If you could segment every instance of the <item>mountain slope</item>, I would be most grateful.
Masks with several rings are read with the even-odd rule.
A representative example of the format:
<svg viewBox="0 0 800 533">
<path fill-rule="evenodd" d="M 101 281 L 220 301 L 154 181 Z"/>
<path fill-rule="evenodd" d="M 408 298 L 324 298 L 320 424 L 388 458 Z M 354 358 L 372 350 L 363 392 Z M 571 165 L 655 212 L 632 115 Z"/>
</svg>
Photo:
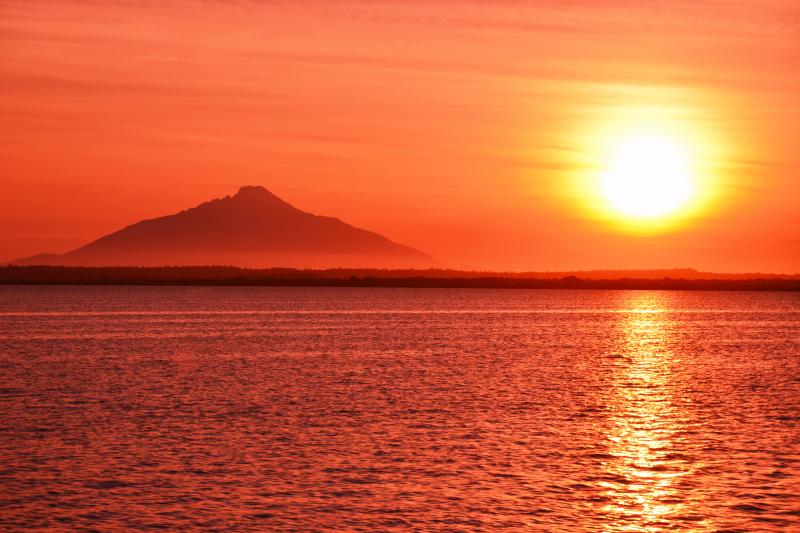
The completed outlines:
<svg viewBox="0 0 800 533">
<path fill-rule="evenodd" d="M 412 248 L 395 243 L 376 233 L 354 227 L 335 218 L 310 214 L 293 207 L 262 187 L 244 186 L 236 195 L 210 201 L 176 214 L 141 221 L 63 255 L 43 254 L 14 261 L 17 265 L 44 264 L 53 265 L 110 266 L 116 265 L 137 266 L 188 265 L 286 266 L 301 267 L 370 266 L 389 268 L 416 266 L 421 267 L 431 266 L 434 262 L 429 256 Z"/>
</svg>

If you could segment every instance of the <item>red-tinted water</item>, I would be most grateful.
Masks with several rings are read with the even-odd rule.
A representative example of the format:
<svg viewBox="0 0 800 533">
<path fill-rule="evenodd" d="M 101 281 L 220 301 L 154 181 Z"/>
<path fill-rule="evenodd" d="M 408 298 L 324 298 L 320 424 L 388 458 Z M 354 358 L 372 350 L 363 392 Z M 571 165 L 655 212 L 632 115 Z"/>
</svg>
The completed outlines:
<svg viewBox="0 0 800 533">
<path fill-rule="evenodd" d="M 256 288 L 0 287 L 0 529 L 225 529 L 280 531 L 337 530 L 495 530 L 504 528 L 554 531 L 787 530 L 800 524 L 800 294 L 737 293 Z"/>
</svg>

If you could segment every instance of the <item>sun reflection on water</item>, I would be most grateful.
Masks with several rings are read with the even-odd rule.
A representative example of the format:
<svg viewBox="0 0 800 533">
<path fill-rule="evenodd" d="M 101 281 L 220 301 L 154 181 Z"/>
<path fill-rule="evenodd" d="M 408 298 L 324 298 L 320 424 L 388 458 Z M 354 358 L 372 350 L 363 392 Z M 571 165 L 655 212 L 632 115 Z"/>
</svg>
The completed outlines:
<svg viewBox="0 0 800 533">
<path fill-rule="evenodd" d="M 608 401 L 608 460 L 604 465 L 606 476 L 600 483 L 608 503 L 603 510 L 608 519 L 606 530 L 621 531 L 658 531 L 671 526 L 676 518 L 693 520 L 698 531 L 707 530 L 711 525 L 701 516 L 693 516 L 692 502 L 682 498 L 681 483 L 692 475 L 699 465 L 688 460 L 683 451 L 683 434 L 687 428 L 687 414 L 682 411 L 682 402 L 676 387 L 674 372 L 677 356 L 670 349 L 672 331 L 664 293 L 642 292 L 631 294 L 623 306 L 631 311 L 620 315 L 618 349 L 611 357 L 613 366 Z"/>
</svg>

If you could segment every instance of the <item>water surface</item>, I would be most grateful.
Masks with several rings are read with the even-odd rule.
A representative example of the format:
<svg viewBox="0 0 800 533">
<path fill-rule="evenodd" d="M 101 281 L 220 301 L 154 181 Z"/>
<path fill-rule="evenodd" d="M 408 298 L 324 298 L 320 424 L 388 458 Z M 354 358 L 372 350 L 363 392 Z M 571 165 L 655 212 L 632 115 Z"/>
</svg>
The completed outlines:
<svg viewBox="0 0 800 533">
<path fill-rule="evenodd" d="M 40 528 L 262 530 L 429 530 L 658 531 L 785 531 L 800 525 L 800 295 L 787 293 L 298 288 L 106 287 L 5 287 L 0 292 L 0 526 L 8 530 Z"/>
</svg>

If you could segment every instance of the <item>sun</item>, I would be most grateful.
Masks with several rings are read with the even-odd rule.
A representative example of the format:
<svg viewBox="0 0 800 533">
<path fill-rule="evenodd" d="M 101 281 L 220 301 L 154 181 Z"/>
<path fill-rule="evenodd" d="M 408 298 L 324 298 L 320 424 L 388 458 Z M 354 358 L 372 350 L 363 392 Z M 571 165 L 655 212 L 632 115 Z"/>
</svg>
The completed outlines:
<svg viewBox="0 0 800 533">
<path fill-rule="evenodd" d="M 718 202 L 721 197 L 720 184 L 725 181 L 726 160 L 730 157 L 729 142 L 718 130 L 704 108 L 693 104 L 690 95 L 683 95 L 679 101 L 671 96 L 664 103 L 611 105 L 587 112 L 583 120 L 576 120 L 563 145 L 561 156 L 572 170 L 567 191 L 578 204 L 581 214 L 594 223 L 614 231 L 638 234 L 657 234 L 688 230 L 702 222 L 705 216 L 719 208 Z"/>
<path fill-rule="evenodd" d="M 658 219 L 674 215 L 690 204 L 696 193 L 696 186 L 688 150 L 677 140 L 663 135 L 640 133 L 620 138 L 611 145 L 604 170 L 601 174 L 600 193 L 610 209 L 626 217 L 644 221 Z"/>
</svg>

